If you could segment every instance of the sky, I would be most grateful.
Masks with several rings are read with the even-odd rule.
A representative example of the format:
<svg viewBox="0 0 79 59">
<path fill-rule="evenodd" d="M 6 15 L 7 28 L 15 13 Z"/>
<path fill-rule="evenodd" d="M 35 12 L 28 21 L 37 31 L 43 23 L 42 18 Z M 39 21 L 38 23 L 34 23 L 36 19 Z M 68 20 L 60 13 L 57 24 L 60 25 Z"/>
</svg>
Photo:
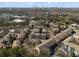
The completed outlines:
<svg viewBox="0 0 79 59">
<path fill-rule="evenodd" d="M 0 2 L 0 7 L 3 8 L 13 7 L 16 8 L 26 8 L 39 7 L 57 7 L 61 8 L 59 7 L 66 8 L 79 8 L 79 2 Z"/>
</svg>

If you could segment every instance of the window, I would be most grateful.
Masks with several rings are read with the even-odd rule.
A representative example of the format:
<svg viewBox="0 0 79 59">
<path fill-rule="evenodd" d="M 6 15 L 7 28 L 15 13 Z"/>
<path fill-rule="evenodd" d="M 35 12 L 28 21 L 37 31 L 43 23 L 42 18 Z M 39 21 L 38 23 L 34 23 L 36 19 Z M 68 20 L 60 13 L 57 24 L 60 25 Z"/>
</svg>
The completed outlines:
<svg viewBox="0 0 79 59">
<path fill-rule="evenodd" d="M 72 47 L 70 50 L 70 55 L 73 56 L 74 56 L 74 49 Z"/>
<path fill-rule="evenodd" d="M 68 52 L 70 52 L 70 47 L 68 47 Z"/>
<path fill-rule="evenodd" d="M 68 45 L 66 45 L 66 50 L 68 53 Z"/>
<path fill-rule="evenodd" d="M 61 43 L 61 47 L 64 48 L 65 44 L 64 46 L 64 43 Z"/>
<path fill-rule="evenodd" d="M 78 56 L 78 53 L 75 49 L 74 52 L 75 56 Z"/>
</svg>

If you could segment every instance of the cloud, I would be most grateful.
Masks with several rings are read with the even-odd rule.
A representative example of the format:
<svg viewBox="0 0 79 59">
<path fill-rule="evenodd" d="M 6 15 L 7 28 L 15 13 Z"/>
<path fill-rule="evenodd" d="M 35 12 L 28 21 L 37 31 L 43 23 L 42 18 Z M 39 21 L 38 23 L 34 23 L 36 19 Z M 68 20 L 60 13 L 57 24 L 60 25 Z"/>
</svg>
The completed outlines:
<svg viewBox="0 0 79 59">
<path fill-rule="evenodd" d="M 48 2 L 48 4 L 52 4 L 52 2 Z"/>
</svg>

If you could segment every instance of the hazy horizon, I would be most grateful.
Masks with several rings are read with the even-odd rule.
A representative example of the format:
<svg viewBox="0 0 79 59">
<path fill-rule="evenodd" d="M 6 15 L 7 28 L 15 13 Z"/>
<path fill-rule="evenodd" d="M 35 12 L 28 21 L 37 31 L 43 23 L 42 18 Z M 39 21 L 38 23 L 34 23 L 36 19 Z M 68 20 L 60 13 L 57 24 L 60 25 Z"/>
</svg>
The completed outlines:
<svg viewBox="0 0 79 59">
<path fill-rule="evenodd" d="M 0 2 L 0 8 L 35 8 L 33 7 L 40 8 L 48 8 L 52 7 L 63 8 L 79 8 L 79 2 Z"/>
</svg>

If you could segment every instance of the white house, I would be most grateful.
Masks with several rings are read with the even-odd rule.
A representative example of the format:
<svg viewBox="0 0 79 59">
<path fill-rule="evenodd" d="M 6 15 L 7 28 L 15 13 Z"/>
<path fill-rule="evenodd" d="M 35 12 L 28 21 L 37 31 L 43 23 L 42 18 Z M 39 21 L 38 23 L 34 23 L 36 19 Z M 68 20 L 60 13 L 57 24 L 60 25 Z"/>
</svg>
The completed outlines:
<svg viewBox="0 0 79 59">
<path fill-rule="evenodd" d="M 25 20 L 18 19 L 16 19 L 14 20 L 12 21 L 18 23 L 25 22 Z"/>
</svg>

